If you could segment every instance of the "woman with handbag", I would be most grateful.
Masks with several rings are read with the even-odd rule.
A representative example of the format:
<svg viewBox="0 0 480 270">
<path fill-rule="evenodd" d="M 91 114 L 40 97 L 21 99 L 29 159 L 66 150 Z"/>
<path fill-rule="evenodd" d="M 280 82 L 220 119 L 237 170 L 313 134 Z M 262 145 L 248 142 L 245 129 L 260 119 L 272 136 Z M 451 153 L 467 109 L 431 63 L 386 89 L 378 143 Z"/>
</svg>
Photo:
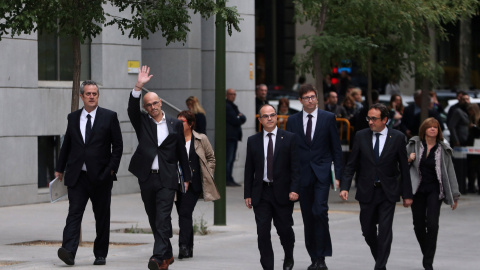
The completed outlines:
<svg viewBox="0 0 480 270">
<path fill-rule="evenodd" d="M 190 167 L 190 172 L 182 172 L 192 174 L 192 180 L 186 192 L 182 194 L 181 187 L 177 193 L 176 207 L 179 218 L 179 225 L 180 229 L 179 236 L 179 259 L 189 258 L 193 256 L 193 242 L 194 238 L 192 213 L 201 194 L 205 201 L 213 201 L 219 199 L 220 196 L 214 182 L 213 176 L 215 167 L 215 158 L 213 149 L 206 135 L 194 131 L 195 125 L 195 115 L 190 111 L 182 111 L 176 117 L 183 122 L 185 141 Z"/>
<path fill-rule="evenodd" d="M 407 145 L 408 161 L 411 165 L 410 170 L 412 189 L 414 195 L 413 202 L 411 206 L 413 219 L 414 231 L 423 255 L 423 267 L 426 269 L 433 269 L 433 263 L 436 247 L 439 224 L 439 218 L 442 201 L 451 206 L 452 210 L 456 209 L 458 200 L 460 194 L 452 160 L 452 148 L 443 142 L 443 136 L 438 121 L 434 118 L 427 118 L 421 125 L 419 129 L 419 136 L 415 136 L 410 139 Z"/>
</svg>

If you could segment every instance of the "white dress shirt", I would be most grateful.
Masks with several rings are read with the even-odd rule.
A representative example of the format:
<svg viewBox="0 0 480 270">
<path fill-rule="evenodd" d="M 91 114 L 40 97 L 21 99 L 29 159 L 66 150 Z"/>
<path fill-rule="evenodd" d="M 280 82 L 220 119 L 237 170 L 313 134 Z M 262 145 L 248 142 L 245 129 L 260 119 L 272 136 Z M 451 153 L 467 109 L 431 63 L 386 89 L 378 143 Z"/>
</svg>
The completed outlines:
<svg viewBox="0 0 480 270">
<path fill-rule="evenodd" d="M 157 125 L 157 137 L 158 145 L 156 146 L 160 146 L 167 137 L 168 137 L 169 133 L 165 114 L 163 110 L 162 111 L 163 116 L 162 121 L 158 122 L 149 115 L 148 115 L 151 120 Z M 156 155 L 152 164 L 151 169 L 154 170 L 158 170 L 159 168 L 158 159 L 158 155 Z M 136 91 L 133 88 L 132 92 L 132 96 L 136 98 L 139 98 L 141 94 L 141 91 Z"/>
<path fill-rule="evenodd" d="M 313 141 L 315 130 L 318 114 L 318 108 L 317 108 L 309 115 L 312 115 L 312 126 L 311 137 L 311 141 Z M 306 135 L 307 124 L 308 122 L 308 117 L 309 113 L 308 113 L 303 110 L 302 109 L 303 115 L 303 122 L 304 134 Z"/>
<path fill-rule="evenodd" d="M 270 182 L 270 181 L 267 176 L 267 160 L 268 148 L 269 138 L 268 133 L 272 133 L 273 153 L 275 152 L 275 148 L 276 138 L 278 129 L 276 126 L 275 129 L 273 131 L 269 132 L 263 130 L 264 150 L 264 171 L 263 180 L 266 182 Z"/>
<path fill-rule="evenodd" d="M 80 118 L 80 128 L 81 134 L 84 142 L 85 144 L 85 139 L 86 125 L 88 120 L 87 115 L 90 114 L 91 118 L 91 127 L 93 128 L 95 118 L 96 114 L 96 111 L 98 107 L 97 106 L 94 110 L 89 113 L 83 108 Z M 82 166 L 82 170 L 84 171 L 88 171 L 87 170 L 85 162 Z"/>
<path fill-rule="evenodd" d="M 383 150 L 386 140 L 388 132 L 388 128 L 386 127 L 379 133 L 381 134 L 379 137 L 379 155 L 380 157 Z M 372 139 L 373 147 L 375 146 L 376 140 L 376 136 L 375 134 L 379 132 L 373 132 L 372 135 Z"/>
</svg>

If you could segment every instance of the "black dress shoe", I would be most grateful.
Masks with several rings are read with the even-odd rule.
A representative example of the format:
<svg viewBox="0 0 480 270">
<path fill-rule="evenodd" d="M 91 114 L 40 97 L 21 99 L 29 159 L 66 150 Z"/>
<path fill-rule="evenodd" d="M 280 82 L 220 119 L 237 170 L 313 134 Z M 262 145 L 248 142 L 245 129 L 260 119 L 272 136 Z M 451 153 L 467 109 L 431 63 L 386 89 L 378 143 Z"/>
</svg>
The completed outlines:
<svg viewBox="0 0 480 270">
<path fill-rule="evenodd" d="M 66 264 L 69 265 L 74 265 L 74 258 L 73 253 L 62 247 L 60 248 L 59 248 L 57 253 L 59 258 Z"/>
<path fill-rule="evenodd" d="M 184 246 L 180 246 L 179 249 L 179 253 L 178 258 L 180 259 L 189 258 L 191 257 L 190 253 L 190 249 L 188 247 Z"/>
<path fill-rule="evenodd" d="M 318 260 L 314 260 L 314 261 L 308 268 L 308 270 L 328 270 L 328 267 L 327 267 L 324 259 L 316 259 Z"/>
<path fill-rule="evenodd" d="M 283 270 L 292 270 L 294 265 L 294 261 L 293 258 L 285 258 L 284 261 L 283 266 Z"/>
<path fill-rule="evenodd" d="M 190 254 L 189 252 L 189 257 L 193 257 L 193 247 L 190 247 L 189 250 Z"/>
<path fill-rule="evenodd" d="M 234 187 L 238 187 L 241 186 L 241 185 L 237 183 L 232 181 L 233 182 L 228 181 L 227 183 L 226 181 L 226 186 Z"/>
<path fill-rule="evenodd" d="M 94 262 L 94 265 L 105 265 L 106 263 L 106 258 L 102 257 L 97 257 Z"/>
</svg>

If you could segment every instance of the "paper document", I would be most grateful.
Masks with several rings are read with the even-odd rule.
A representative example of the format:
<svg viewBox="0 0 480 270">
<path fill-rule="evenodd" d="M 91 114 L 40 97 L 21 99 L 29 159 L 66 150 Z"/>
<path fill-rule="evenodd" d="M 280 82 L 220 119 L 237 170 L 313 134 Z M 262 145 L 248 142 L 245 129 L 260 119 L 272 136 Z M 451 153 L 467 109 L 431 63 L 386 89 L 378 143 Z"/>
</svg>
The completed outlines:
<svg viewBox="0 0 480 270">
<path fill-rule="evenodd" d="M 334 167 L 334 163 L 332 163 L 331 168 L 332 182 L 332 186 L 335 192 L 336 190 L 337 192 L 336 184 L 336 180 Z"/>
<path fill-rule="evenodd" d="M 62 182 L 58 180 L 58 177 L 57 177 L 49 183 L 49 187 L 51 203 L 57 202 L 59 200 L 67 196 L 68 192 L 67 186 L 65 186 L 63 180 Z"/>
</svg>

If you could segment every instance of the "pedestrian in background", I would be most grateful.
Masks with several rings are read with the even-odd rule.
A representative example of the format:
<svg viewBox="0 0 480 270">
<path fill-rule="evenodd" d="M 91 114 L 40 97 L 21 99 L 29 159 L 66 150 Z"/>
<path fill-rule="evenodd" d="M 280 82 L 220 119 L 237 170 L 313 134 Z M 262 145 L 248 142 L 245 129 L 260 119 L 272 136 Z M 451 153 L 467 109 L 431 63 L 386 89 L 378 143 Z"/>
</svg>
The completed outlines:
<svg viewBox="0 0 480 270">
<path fill-rule="evenodd" d="M 236 98 L 236 90 L 229 88 L 226 92 L 226 185 L 235 187 L 241 185 L 234 181 L 232 173 L 237 150 L 238 142 L 242 140 L 242 130 L 241 126 L 246 122 L 246 116 L 240 112 L 237 106 L 234 102 Z"/>
<path fill-rule="evenodd" d="M 194 130 L 196 123 L 194 114 L 190 111 L 182 111 L 177 115 L 177 119 L 183 122 L 185 141 L 185 146 L 187 153 L 190 167 L 190 171 L 186 171 L 182 173 L 191 173 L 191 182 L 187 191 L 183 193 L 180 187 L 177 191 L 177 196 L 176 205 L 179 221 L 179 259 L 189 258 L 193 257 L 194 236 L 192 215 L 197 202 L 202 193 L 205 201 L 219 200 L 220 196 L 214 182 L 215 158 L 213 149 L 206 135 L 198 133 Z"/>
<path fill-rule="evenodd" d="M 196 123 L 195 124 L 195 131 L 199 133 L 206 134 L 206 124 L 207 126 L 206 118 L 206 114 L 197 97 L 193 96 L 187 97 L 186 104 L 188 108 L 195 116 Z"/>
<path fill-rule="evenodd" d="M 419 135 L 411 138 L 408 143 L 407 148 L 407 153 L 409 153 L 410 173 L 412 188 L 412 192 L 414 195 L 411 207 L 415 234 L 420 246 L 423 256 L 423 267 L 427 270 L 433 270 L 433 263 L 436 247 L 439 225 L 439 218 L 442 201 L 451 206 L 452 210 L 456 210 L 460 194 L 452 160 L 453 149 L 443 142 L 443 135 L 438 121 L 434 118 L 427 118 L 421 125 L 419 129 Z"/>
</svg>

